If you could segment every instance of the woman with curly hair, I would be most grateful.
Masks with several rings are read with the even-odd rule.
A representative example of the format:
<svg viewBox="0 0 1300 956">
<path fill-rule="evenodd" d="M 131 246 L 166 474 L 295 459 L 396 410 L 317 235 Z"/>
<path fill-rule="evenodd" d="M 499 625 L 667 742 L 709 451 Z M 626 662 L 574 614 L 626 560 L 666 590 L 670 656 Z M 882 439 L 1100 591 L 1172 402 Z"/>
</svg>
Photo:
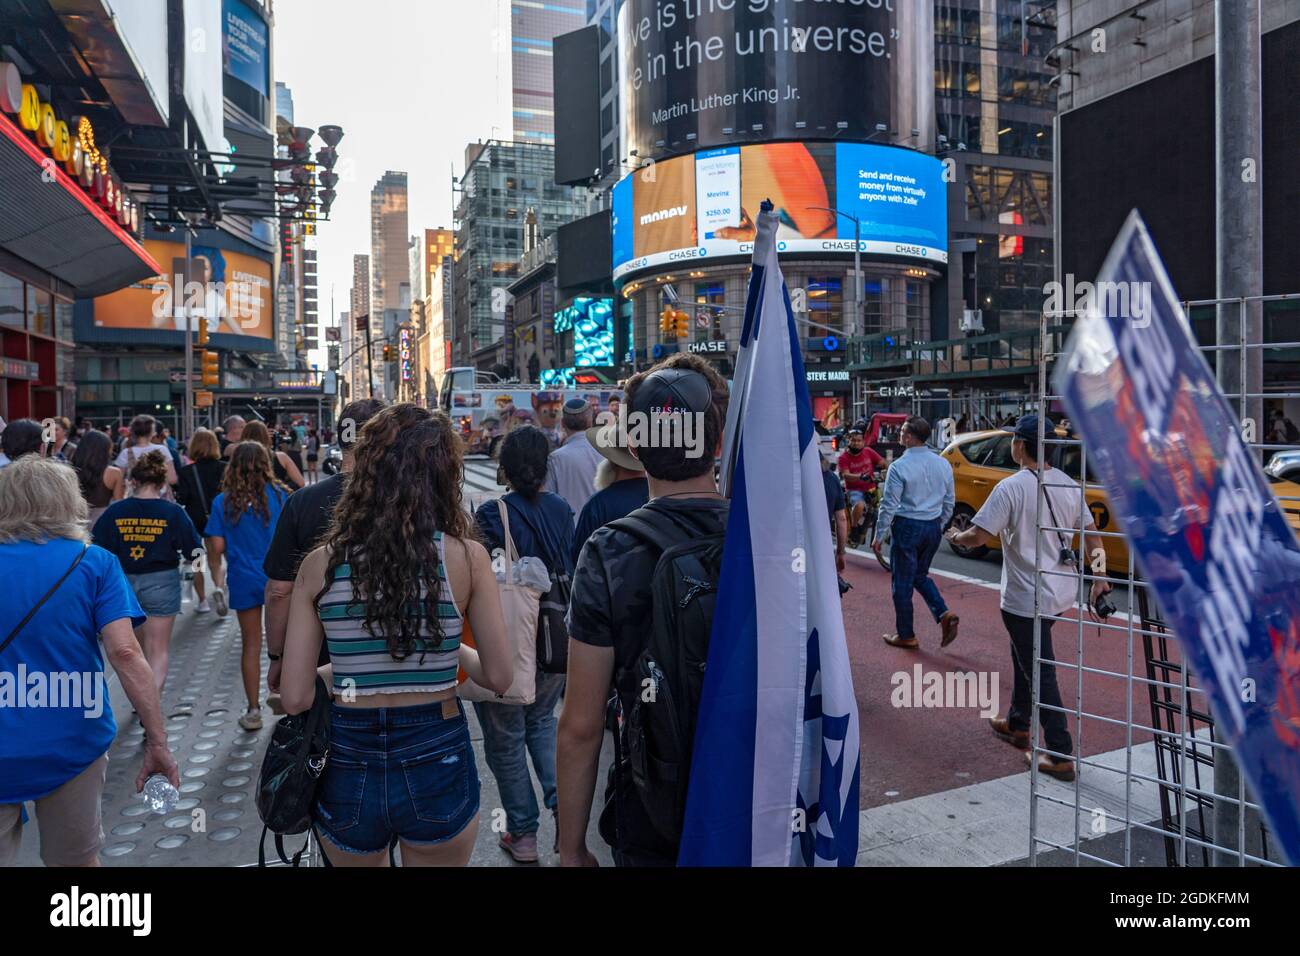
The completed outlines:
<svg viewBox="0 0 1300 956">
<path fill-rule="evenodd" d="M 290 492 L 275 480 L 269 453 L 264 445 L 252 440 L 240 442 L 231 454 L 229 464 L 222 478 L 221 493 L 214 499 L 205 532 L 210 565 L 213 569 L 214 581 L 220 578 L 217 568 L 223 555 L 227 555 L 226 598 L 229 607 L 237 612 L 242 642 L 241 669 L 248 707 L 238 724 L 247 731 L 261 729 L 260 673 L 263 627 L 262 612 L 266 582 L 263 563 L 271 542 L 276 523 Z"/>
<path fill-rule="evenodd" d="M 382 866 L 392 839 L 400 841 L 403 866 L 466 865 L 474 848 L 479 808 L 479 780 L 464 711 L 457 697 L 458 666 L 482 686 L 503 694 L 512 682 L 512 658 L 496 581 L 486 549 L 474 540 L 461 499 L 461 440 L 446 415 L 406 403 L 382 410 L 365 424 L 354 450 L 355 463 L 322 546 L 304 558 L 293 590 L 280 686 L 287 713 L 307 711 L 315 699 L 318 652 L 324 640 L 330 652 L 333 690 L 330 754 L 317 798 L 315 821 L 324 851 L 335 865 Z M 464 627 L 472 629 L 475 647 L 460 643 Z"/>
</svg>

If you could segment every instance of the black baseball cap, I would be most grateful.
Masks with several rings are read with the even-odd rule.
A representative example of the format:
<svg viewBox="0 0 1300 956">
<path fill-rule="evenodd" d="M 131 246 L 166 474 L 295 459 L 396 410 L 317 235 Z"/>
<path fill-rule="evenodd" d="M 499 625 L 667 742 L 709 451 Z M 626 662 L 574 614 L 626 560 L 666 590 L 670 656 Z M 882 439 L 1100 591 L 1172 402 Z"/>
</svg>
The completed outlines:
<svg viewBox="0 0 1300 956">
<path fill-rule="evenodd" d="M 575 397 L 570 399 L 564 404 L 563 409 L 564 413 L 569 414 L 581 414 L 587 410 L 590 406 L 589 402 L 584 398 Z"/>
<path fill-rule="evenodd" d="M 1039 433 L 1039 416 L 1035 414 L 1027 414 L 1020 417 L 1014 426 L 1003 427 L 1004 431 L 1011 432 L 1015 438 L 1033 442 L 1037 442 Z M 1052 429 L 1047 429 L 1046 437 L 1053 437 Z"/>
<path fill-rule="evenodd" d="M 631 410 L 645 414 L 682 413 L 705 413 L 713 403 L 712 387 L 706 377 L 695 370 L 680 368 L 665 368 L 652 373 L 639 383 L 631 403 Z"/>
</svg>

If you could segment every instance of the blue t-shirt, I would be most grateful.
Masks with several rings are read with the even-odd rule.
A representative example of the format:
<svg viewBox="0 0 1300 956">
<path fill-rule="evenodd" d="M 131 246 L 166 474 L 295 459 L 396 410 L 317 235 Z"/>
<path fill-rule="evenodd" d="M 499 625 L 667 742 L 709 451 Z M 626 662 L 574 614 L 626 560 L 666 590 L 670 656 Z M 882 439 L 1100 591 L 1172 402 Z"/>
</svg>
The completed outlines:
<svg viewBox="0 0 1300 956">
<path fill-rule="evenodd" d="M 227 581 L 230 607 L 238 611 L 262 606 L 267 579 L 263 569 L 264 560 L 270 547 L 276 525 L 288 495 L 278 488 L 268 487 L 267 492 L 269 520 L 264 522 L 250 505 L 236 523 L 228 521 L 225 510 L 225 493 L 218 494 L 213 501 L 204 536 L 224 538 L 228 565 Z"/>
<path fill-rule="evenodd" d="M 594 531 L 613 521 L 626 516 L 646 504 L 648 500 L 648 484 L 646 478 L 634 478 L 615 482 L 593 495 L 584 506 L 578 519 L 572 547 L 572 557 L 575 567 L 583 545 Z"/>
<path fill-rule="evenodd" d="M 93 529 L 94 543 L 117 555 L 126 574 L 143 574 L 176 569 L 182 556 L 188 561 L 202 545 L 192 521 L 186 511 L 175 503 L 159 499 L 127 498 L 110 505 L 97 521 Z"/>
<path fill-rule="evenodd" d="M 116 734 L 99 634 L 111 622 L 128 617 L 136 627 L 147 619 L 114 556 L 93 544 L 78 566 L 0 655 L 0 805 L 43 798 L 82 772 L 108 750 Z M 7 636 L 66 571 L 83 547 L 82 542 L 60 539 L 40 544 L 26 543 L 0 544 L 0 580 L 5 581 L 6 599 L 0 602 L 0 640 Z"/>
<path fill-rule="evenodd" d="M 501 498 L 508 506 L 511 534 L 520 557 L 530 556 L 540 558 L 551 572 L 573 575 L 573 564 L 571 554 L 574 523 L 572 510 L 565 499 L 555 493 L 541 492 L 531 501 L 512 491 Z M 489 553 L 504 546 L 504 536 L 496 500 L 490 500 L 479 507 L 475 519 Z"/>
</svg>

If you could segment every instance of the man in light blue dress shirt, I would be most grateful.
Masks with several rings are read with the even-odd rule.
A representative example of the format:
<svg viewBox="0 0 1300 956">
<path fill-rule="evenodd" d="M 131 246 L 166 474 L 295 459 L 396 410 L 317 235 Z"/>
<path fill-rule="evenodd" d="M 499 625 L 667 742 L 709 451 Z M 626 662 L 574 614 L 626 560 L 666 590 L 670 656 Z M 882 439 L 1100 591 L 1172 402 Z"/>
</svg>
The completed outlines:
<svg viewBox="0 0 1300 956">
<path fill-rule="evenodd" d="M 908 418 L 900 430 L 904 452 L 888 469 L 877 520 L 873 551 L 880 554 L 884 529 L 891 531 L 892 594 L 895 607 L 897 632 L 884 640 L 895 647 L 914 649 L 920 647 L 913 628 L 913 590 L 920 593 L 941 629 L 942 646 L 946 647 L 957 637 L 959 618 L 947 606 L 928 571 L 954 509 L 955 491 L 952 469 L 949 463 L 926 445 L 932 429 L 925 419 L 914 416 Z"/>
</svg>

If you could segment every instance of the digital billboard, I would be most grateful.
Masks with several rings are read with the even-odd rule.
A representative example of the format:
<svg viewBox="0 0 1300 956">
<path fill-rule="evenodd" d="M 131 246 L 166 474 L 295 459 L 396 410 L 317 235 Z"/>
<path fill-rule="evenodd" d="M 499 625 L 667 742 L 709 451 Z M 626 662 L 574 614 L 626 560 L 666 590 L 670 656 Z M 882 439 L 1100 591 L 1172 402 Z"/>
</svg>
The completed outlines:
<svg viewBox="0 0 1300 956">
<path fill-rule="evenodd" d="M 613 190 L 612 241 L 613 275 L 616 280 L 643 270 L 675 264 L 751 256 L 758 209 L 763 200 L 771 198 L 780 221 L 777 237 L 779 253 L 834 254 L 853 253 L 854 215 L 861 221 L 861 253 L 947 263 L 947 201 L 941 161 L 909 149 L 862 143 L 769 143 L 702 151 L 652 164 L 624 178 Z"/>
<path fill-rule="evenodd" d="M 932 16 L 924 4 L 885 0 L 626 0 L 619 13 L 618 38 L 623 144 L 634 156 L 657 160 L 699 149 L 772 140 L 866 139 L 881 125 L 905 137 L 917 128 L 920 146 L 930 142 L 933 128 L 933 92 L 917 89 L 921 77 L 929 85 L 934 63 Z"/>
<path fill-rule="evenodd" d="M 267 96 L 269 92 L 269 70 L 268 65 L 269 29 L 265 20 L 242 0 L 223 0 L 224 27 L 223 32 L 223 49 L 224 69 L 226 74 L 250 86 L 263 96 Z"/>
<path fill-rule="evenodd" d="M 184 332 L 186 306 L 207 318 L 209 333 L 268 339 L 274 337 L 271 264 L 267 261 L 232 251 L 196 244 L 192 246 L 193 263 L 187 287 L 183 244 L 148 239 L 143 244 L 150 255 L 169 272 L 165 275 L 153 277 L 93 300 L 93 328 Z"/>
<path fill-rule="evenodd" d="M 616 364 L 614 356 L 615 341 L 613 300 L 609 298 L 578 297 L 567 307 L 554 314 L 554 332 L 559 333 L 572 330 L 574 334 L 573 343 L 574 367 L 579 368 L 610 367 Z"/>
</svg>

